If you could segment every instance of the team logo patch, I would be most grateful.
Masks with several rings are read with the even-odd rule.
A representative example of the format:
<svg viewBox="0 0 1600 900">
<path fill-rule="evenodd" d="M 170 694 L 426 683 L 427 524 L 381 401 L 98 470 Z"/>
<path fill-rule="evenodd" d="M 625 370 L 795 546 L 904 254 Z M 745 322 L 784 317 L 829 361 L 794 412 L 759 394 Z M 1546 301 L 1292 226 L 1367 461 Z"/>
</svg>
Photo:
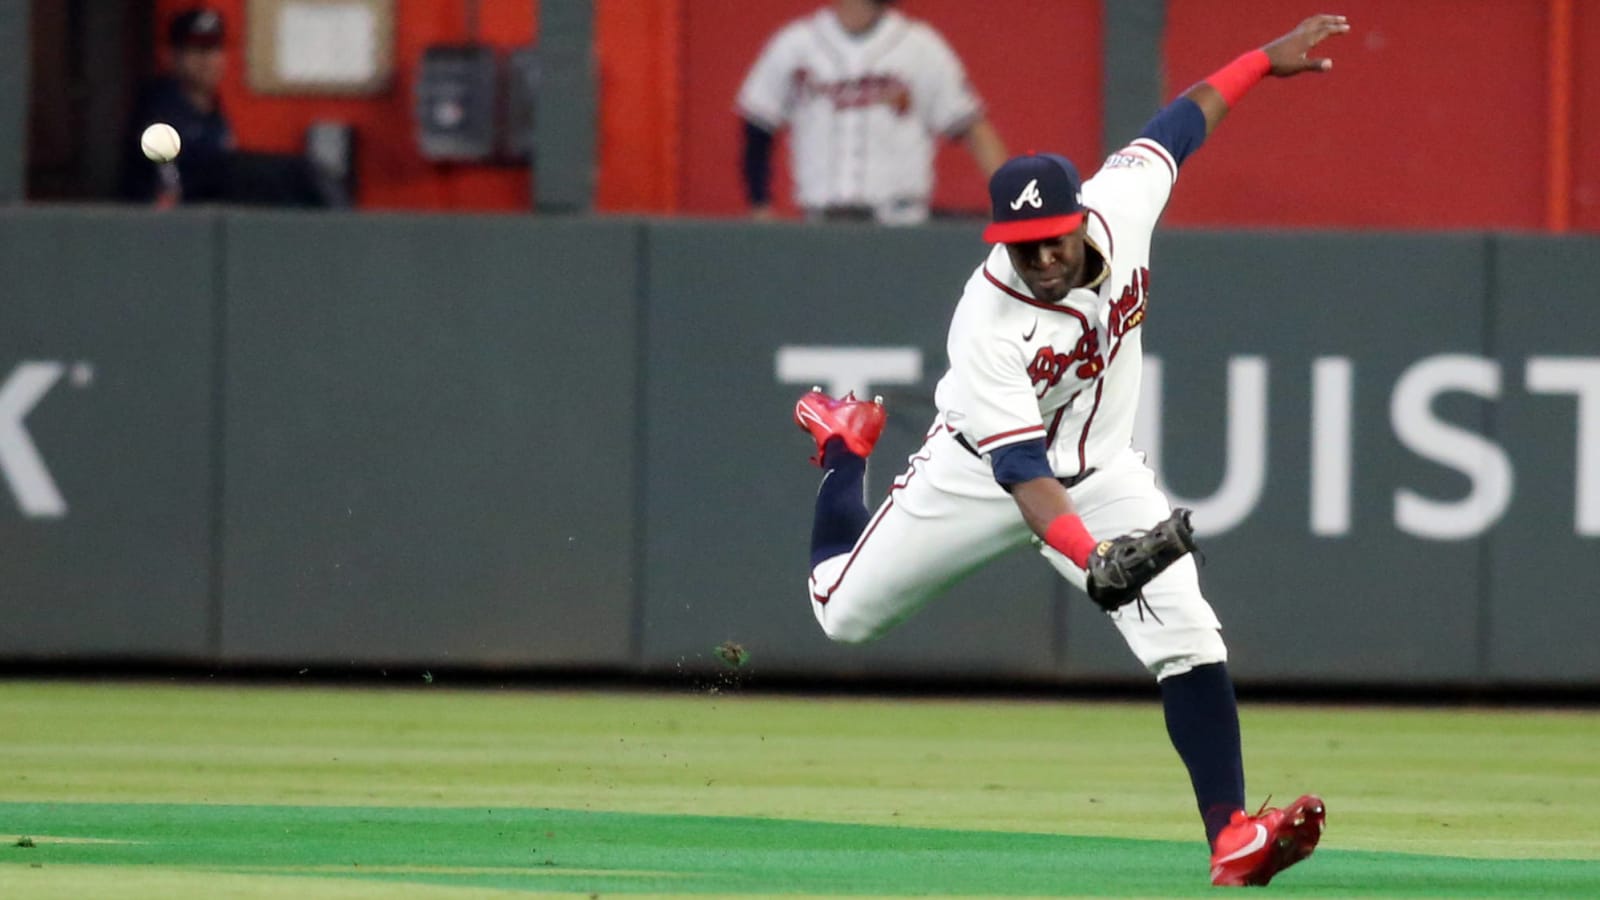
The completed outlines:
<svg viewBox="0 0 1600 900">
<path fill-rule="evenodd" d="M 1148 267 L 1142 267 L 1133 273 L 1132 278 L 1119 297 L 1111 301 L 1109 313 L 1109 331 L 1114 338 L 1120 338 L 1129 331 L 1141 325 L 1145 318 L 1150 280 L 1150 271 Z"/>
<path fill-rule="evenodd" d="M 1141 168 L 1149 165 L 1149 160 L 1143 156 L 1129 153 L 1118 153 L 1108 157 L 1102 168 L 1106 169 L 1127 168 Z"/>
<path fill-rule="evenodd" d="M 1043 199 L 1038 187 L 1038 182 L 1036 178 L 1029 181 L 1015 200 L 1011 201 L 1010 208 L 1014 211 L 1020 210 L 1023 205 L 1027 205 L 1035 209 L 1043 208 Z"/>
</svg>

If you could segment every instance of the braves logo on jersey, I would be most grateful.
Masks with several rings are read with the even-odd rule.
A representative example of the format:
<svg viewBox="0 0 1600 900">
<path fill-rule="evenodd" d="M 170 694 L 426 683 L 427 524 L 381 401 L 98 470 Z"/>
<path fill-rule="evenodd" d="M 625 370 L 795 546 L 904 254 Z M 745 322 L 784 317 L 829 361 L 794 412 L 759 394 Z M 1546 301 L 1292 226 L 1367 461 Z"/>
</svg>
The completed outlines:
<svg viewBox="0 0 1600 900">
<path fill-rule="evenodd" d="M 879 105 L 886 106 L 898 116 L 905 116 L 911 110 L 912 94 L 910 86 L 894 74 L 868 74 L 857 77 L 833 81 L 818 80 L 802 67 L 793 76 L 796 95 L 803 102 L 821 98 L 831 102 L 833 109 L 839 112 L 854 109 L 862 109 Z"/>
<path fill-rule="evenodd" d="M 1040 348 L 1027 368 L 1027 372 L 1035 387 L 1037 398 L 1043 398 L 1047 392 L 1061 382 L 1062 378 L 1070 371 L 1080 380 L 1092 381 L 1104 370 L 1105 364 L 1100 352 L 1098 332 L 1092 329 L 1084 332 L 1068 353 L 1060 353 L 1050 346 Z"/>
<path fill-rule="evenodd" d="M 1092 381 L 1101 375 L 1108 363 L 1101 353 L 1099 332 L 1091 328 L 1084 331 L 1069 351 L 1064 353 L 1049 345 L 1039 349 L 1026 369 L 1040 400 L 1070 372 L 1080 381 Z M 1141 267 L 1134 272 L 1129 282 L 1118 297 L 1110 299 L 1108 313 L 1108 334 L 1115 342 L 1144 322 L 1150 279 L 1149 267 Z"/>
<path fill-rule="evenodd" d="M 1129 331 L 1141 325 L 1144 319 L 1149 291 L 1150 271 L 1148 267 L 1142 267 L 1135 271 L 1128 285 L 1117 299 L 1110 301 L 1109 324 L 1111 336 L 1119 339 Z"/>
</svg>

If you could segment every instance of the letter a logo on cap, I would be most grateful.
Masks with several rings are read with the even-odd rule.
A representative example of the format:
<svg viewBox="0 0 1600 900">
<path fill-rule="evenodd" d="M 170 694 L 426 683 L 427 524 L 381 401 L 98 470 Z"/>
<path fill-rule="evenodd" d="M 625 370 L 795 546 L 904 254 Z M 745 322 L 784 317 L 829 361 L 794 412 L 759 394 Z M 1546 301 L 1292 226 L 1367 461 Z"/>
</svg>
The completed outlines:
<svg viewBox="0 0 1600 900">
<path fill-rule="evenodd" d="M 1013 211 L 1020 210 L 1024 203 L 1036 209 L 1043 207 L 1043 199 L 1038 188 L 1038 178 L 1029 181 L 1017 198 L 1011 202 L 1010 207 Z"/>
</svg>

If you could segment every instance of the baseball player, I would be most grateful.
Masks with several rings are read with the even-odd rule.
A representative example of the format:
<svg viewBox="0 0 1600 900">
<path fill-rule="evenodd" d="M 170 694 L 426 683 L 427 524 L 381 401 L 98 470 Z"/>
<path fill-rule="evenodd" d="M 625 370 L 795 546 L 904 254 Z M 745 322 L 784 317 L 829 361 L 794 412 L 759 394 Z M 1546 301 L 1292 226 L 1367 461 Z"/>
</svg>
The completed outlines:
<svg viewBox="0 0 1600 900">
<path fill-rule="evenodd" d="M 830 639 L 854 643 L 875 639 L 967 572 L 1031 542 L 1059 572 L 1105 609 L 1129 646 L 1160 684 L 1168 733 L 1188 770 L 1212 853 L 1211 881 L 1219 885 L 1260 885 L 1313 852 L 1326 816 L 1321 798 L 1306 794 L 1288 806 L 1247 813 L 1237 709 L 1218 620 L 1198 584 L 1187 510 L 1172 511 L 1141 456 L 1130 448 L 1140 377 L 1142 328 L 1152 287 L 1150 237 L 1182 164 L 1260 78 L 1328 70 L 1332 61 L 1307 56 L 1320 41 L 1350 30 L 1344 16 L 1319 15 L 1217 71 L 1159 112 L 1132 143 L 1113 153 L 1086 183 L 1060 155 L 1042 154 L 1011 158 L 991 178 L 992 221 L 983 236 L 995 246 L 967 282 L 948 332 L 949 369 L 936 388 L 937 413 L 924 443 L 871 517 L 861 499 L 865 461 L 884 427 L 881 400 L 833 399 L 813 389 L 795 405 L 796 421 L 816 439 L 824 479 L 816 500 L 809 588 L 814 613 Z"/>
<path fill-rule="evenodd" d="M 988 121 L 956 55 L 933 28 L 887 7 L 893 0 L 833 0 L 832 5 L 788 24 L 770 40 L 747 75 L 736 103 L 745 124 L 744 174 L 749 201 L 758 218 L 770 218 L 770 162 L 774 134 L 788 125 L 795 201 L 813 219 L 874 221 L 891 225 L 914 224 L 927 220 L 937 137 L 962 138 L 986 178 L 1006 159 L 1006 149 Z"/>
</svg>

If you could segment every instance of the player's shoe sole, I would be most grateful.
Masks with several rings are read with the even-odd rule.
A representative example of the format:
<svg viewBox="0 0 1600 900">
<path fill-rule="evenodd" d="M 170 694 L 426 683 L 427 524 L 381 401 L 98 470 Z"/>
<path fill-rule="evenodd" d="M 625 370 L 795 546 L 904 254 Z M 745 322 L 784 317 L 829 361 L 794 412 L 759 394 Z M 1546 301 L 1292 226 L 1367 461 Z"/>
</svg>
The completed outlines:
<svg viewBox="0 0 1600 900">
<path fill-rule="evenodd" d="M 811 461 L 821 467 L 825 443 L 835 437 L 841 438 L 849 451 L 863 458 L 869 455 L 882 433 L 886 420 L 886 413 L 880 396 L 869 402 L 855 399 L 853 392 L 840 399 L 834 399 L 821 392 L 820 387 L 815 387 L 797 400 L 794 410 L 794 420 L 799 427 L 810 434 L 816 442 L 817 452 Z"/>
<path fill-rule="evenodd" d="M 1325 825 L 1325 804 L 1317 795 L 1305 795 L 1283 809 L 1265 808 L 1252 817 L 1239 810 L 1218 838 L 1212 857 L 1211 878 L 1214 886 L 1266 886 L 1276 874 L 1310 856 L 1320 839 Z"/>
</svg>

